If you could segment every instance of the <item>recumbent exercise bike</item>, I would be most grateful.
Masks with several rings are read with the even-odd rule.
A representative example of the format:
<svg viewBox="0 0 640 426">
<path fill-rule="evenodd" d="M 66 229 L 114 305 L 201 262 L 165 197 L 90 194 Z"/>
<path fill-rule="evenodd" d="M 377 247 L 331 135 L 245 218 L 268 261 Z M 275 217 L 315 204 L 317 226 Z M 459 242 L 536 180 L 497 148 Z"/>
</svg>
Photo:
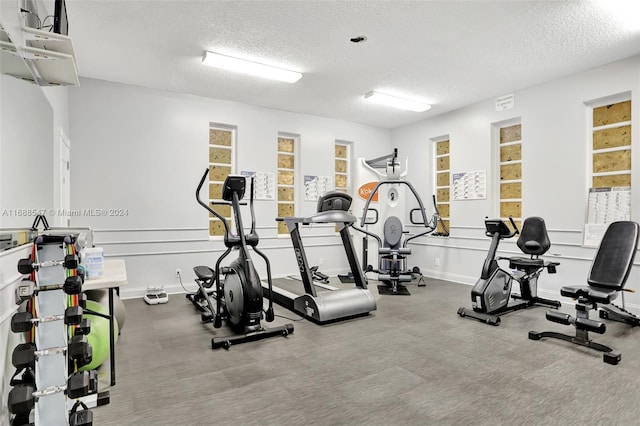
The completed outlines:
<svg viewBox="0 0 640 426">
<path fill-rule="evenodd" d="M 245 194 L 246 181 L 244 176 L 228 175 L 223 185 L 222 196 L 223 201 L 213 201 L 212 205 L 231 205 L 236 227 L 236 234 L 232 232 L 226 218 L 201 200 L 199 194 L 209 172 L 207 167 L 196 190 L 196 199 L 199 204 L 221 221 L 225 228 L 224 243 L 227 249 L 218 259 L 214 269 L 204 266 L 197 266 L 193 268 L 197 277 L 195 281 L 200 289 L 196 293 L 185 295 L 202 313 L 200 318 L 205 322 L 213 322 L 215 328 L 221 328 L 223 318 L 241 335 L 212 338 L 212 349 L 222 347 L 226 349 L 235 344 L 278 336 L 286 336 L 294 332 L 292 323 L 267 329 L 262 327 L 261 322 L 263 315 L 263 291 L 259 276 L 248 251 L 249 245 L 266 263 L 268 286 L 268 306 L 265 317 L 267 322 L 272 322 L 274 318 L 271 269 L 269 259 L 257 248 L 259 237 L 255 230 L 256 221 L 253 205 L 253 177 L 251 181 L 249 208 L 250 208 L 252 223 L 250 232 L 245 235 L 239 206 L 247 204 L 239 202 Z M 222 261 L 233 251 L 237 251 L 238 255 L 227 267 L 220 267 Z M 224 282 L 220 280 L 220 275 L 224 275 Z M 215 309 L 211 298 L 216 300 Z"/>
<path fill-rule="evenodd" d="M 551 246 L 544 221 L 541 217 L 530 217 L 524 220 L 522 231 L 519 231 L 513 219 L 509 217 L 513 231 L 508 226 L 502 219 L 485 219 L 486 236 L 492 237 L 492 242 L 483 266 L 481 277 L 474 286 L 471 293 L 472 309 L 462 307 L 458 309 L 458 315 L 475 319 L 496 326 L 501 324 L 500 315 L 517 310 L 524 309 L 537 305 L 544 305 L 558 309 L 562 304 L 558 301 L 546 299 L 537 296 L 537 280 L 543 270 L 547 269 L 548 273 L 555 273 L 559 262 L 546 262 L 538 257 L 547 252 Z M 523 253 L 530 255 L 530 257 L 495 257 L 499 243 L 502 239 L 511 238 L 520 233 L 517 244 Z M 520 294 L 511 294 L 512 283 L 515 279 L 520 285 Z M 511 272 L 506 271 L 499 266 L 498 260 L 508 260 Z M 509 304 L 511 299 L 520 300 L 522 302 Z"/>
</svg>

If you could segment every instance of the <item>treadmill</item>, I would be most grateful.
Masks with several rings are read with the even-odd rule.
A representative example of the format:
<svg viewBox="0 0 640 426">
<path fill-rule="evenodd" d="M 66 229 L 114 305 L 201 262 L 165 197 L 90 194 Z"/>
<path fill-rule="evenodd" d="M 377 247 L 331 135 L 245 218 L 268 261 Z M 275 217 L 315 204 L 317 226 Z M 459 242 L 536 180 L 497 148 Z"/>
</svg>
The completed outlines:
<svg viewBox="0 0 640 426">
<path fill-rule="evenodd" d="M 273 284 L 273 301 L 319 324 L 365 315 L 377 308 L 375 298 L 367 286 L 367 280 L 361 268 L 355 252 L 351 236 L 348 228 L 357 220 L 355 216 L 348 212 L 352 199 L 348 194 L 332 191 L 321 197 L 318 201 L 317 213 L 309 217 L 293 217 L 275 218 L 286 224 L 292 240 L 294 250 L 301 275 L 304 293 L 297 294 Z M 318 286 L 328 291 L 317 291 L 316 286 L 313 281 L 313 275 L 308 263 L 300 234 L 300 225 L 308 225 L 314 223 L 332 223 L 336 225 L 339 231 L 354 280 L 355 288 L 342 289 L 324 285 Z M 268 290 L 263 282 L 263 292 Z"/>
</svg>

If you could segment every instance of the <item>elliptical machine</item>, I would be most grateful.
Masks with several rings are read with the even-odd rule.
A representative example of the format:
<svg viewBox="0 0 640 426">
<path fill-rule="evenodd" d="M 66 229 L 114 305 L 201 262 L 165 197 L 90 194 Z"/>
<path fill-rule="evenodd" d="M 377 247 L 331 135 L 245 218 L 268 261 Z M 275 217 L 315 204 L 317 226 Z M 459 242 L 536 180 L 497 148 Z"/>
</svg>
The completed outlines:
<svg viewBox="0 0 640 426">
<path fill-rule="evenodd" d="M 251 181 L 249 206 L 252 220 L 251 230 L 248 234 L 244 233 L 240 206 L 247 204 L 239 202 L 244 196 L 246 184 L 245 176 L 228 175 L 223 185 L 222 196 L 223 201 L 210 203 L 214 205 L 231 205 L 236 227 L 236 235 L 231 231 L 229 223 L 224 217 L 201 200 L 199 194 L 209 172 L 207 168 L 200 181 L 196 190 L 196 199 L 200 205 L 222 222 L 225 228 L 224 243 L 227 249 L 218 259 L 214 269 L 204 266 L 193 267 L 197 277 L 198 293 L 186 295 L 202 313 L 201 317 L 204 322 L 213 322 L 215 328 L 221 328 L 223 318 L 241 335 L 212 338 L 212 349 L 223 347 L 228 350 L 231 345 L 278 336 L 287 336 L 295 331 L 292 324 L 266 329 L 261 326 L 263 315 L 263 292 L 260 279 L 249 254 L 248 246 L 252 247 L 255 252 L 265 260 L 267 270 L 269 304 L 265 317 L 267 322 L 272 322 L 274 318 L 272 298 L 272 284 L 270 263 L 268 259 L 257 247 L 259 237 L 255 230 L 255 215 L 253 205 L 253 177 Z M 220 267 L 221 262 L 233 251 L 237 251 L 238 257 L 232 261 L 228 267 Z M 213 306 L 212 297 L 216 299 L 216 307 Z M 224 275 L 224 283 L 220 279 L 220 274 Z"/>
<path fill-rule="evenodd" d="M 548 273 L 556 273 L 556 267 L 560 262 L 546 262 L 538 257 L 548 251 L 551 245 L 548 237 L 544 220 L 539 217 L 529 217 L 524 222 L 521 233 L 513 220 L 509 217 L 513 230 L 512 232 L 502 219 L 485 219 L 486 235 L 492 238 L 492 242 L 483 266 L 481 277 L 474 286 L 471 293 L 472 309 L 462 307 L 456 312 L 462 317 L 470 317 L 494 326 L 500 325 L 500 315 L 513 311 L 527 308 L 536 305 L 543 305 L 558 309 L 562 304 L 558 301 L 541 298 L 537 296 L 537 279 L 546 267 Z M 502 239 L 511 238 L 520 233 L 517 245 L 530 258 L 516 257 L 495 257 L 499 243 Z M 511 295 L 512 280 L 519 282 L 521 293 Z M 508 272 L 499 267 L 498 260 L 509 260 L 509 267 L 512 271 Z M 509 305 L 510 298 L 523 301 Z"/>
</svg>

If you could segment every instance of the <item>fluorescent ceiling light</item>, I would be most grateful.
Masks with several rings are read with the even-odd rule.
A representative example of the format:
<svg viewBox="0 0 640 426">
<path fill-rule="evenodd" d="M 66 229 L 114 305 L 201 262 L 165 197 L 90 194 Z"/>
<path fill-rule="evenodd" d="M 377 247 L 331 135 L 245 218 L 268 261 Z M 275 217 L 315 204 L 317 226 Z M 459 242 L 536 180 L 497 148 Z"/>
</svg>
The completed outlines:
<svg viewBox="0 0 640 426">
<path fill-rule="evenodd" d="M 636 31 L 640 30 L 640 4 L 635 0 L 599 0 L 597 3 L 605 12 L 618 22 L 625 30 Z"/>
<path fill-rule="evenodd" d="M 219 68 L 237 72 L 285 82 L 292 83 L 296 82 L 302 77 L 301 73 L 254 62 L 236 58 L 208 51 L 206 51 L 203 60 L 203 64 Z"/>
<path fill-rule="evenodd" d="M 365 95 L 365 99 L 381 104 L 391 106 L 397 108 L 418 112 L 423 112 L 429 110 L 432 106 L 427 104 L 393 96 L 374 91 L 371 91 Z"/>
</svg>

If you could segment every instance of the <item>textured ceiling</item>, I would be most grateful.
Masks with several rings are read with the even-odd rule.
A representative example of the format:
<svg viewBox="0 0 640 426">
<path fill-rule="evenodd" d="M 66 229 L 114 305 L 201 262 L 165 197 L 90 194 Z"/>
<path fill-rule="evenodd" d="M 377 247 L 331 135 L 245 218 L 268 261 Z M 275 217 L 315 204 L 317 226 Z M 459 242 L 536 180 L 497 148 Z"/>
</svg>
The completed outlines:
<svg viewBox="0 0 640 426">
<path fill-rule="evenodd" d="M 640 53 L 640 27 L 629 28 L 601 5 L 617 0 L 598 2 L 576 1 L 278 1 L 67 0 L 69 34 L 73 39 L 81 76 L 220 99 L 392 128 L 417 121 L 479 101 L 491 98 Z M 291 84 L 244 76 L 203 66 L 201 62 L 205 50 L 244 57 L 304 72 L 300 82 Z M 432 104 L 433 108 L 425 113 L 405 112 L 364 101 L 363 95 L 372 90 L 412 97 Z M 355 45 L 348 40 L 362 34 L 369 40 Z M 625 10 L 622 17 L 635 13 L 635 23 L 640 22 L 637 11 Z M 628 0 L 629 9 L 637 1 Z"/>
</svg>

